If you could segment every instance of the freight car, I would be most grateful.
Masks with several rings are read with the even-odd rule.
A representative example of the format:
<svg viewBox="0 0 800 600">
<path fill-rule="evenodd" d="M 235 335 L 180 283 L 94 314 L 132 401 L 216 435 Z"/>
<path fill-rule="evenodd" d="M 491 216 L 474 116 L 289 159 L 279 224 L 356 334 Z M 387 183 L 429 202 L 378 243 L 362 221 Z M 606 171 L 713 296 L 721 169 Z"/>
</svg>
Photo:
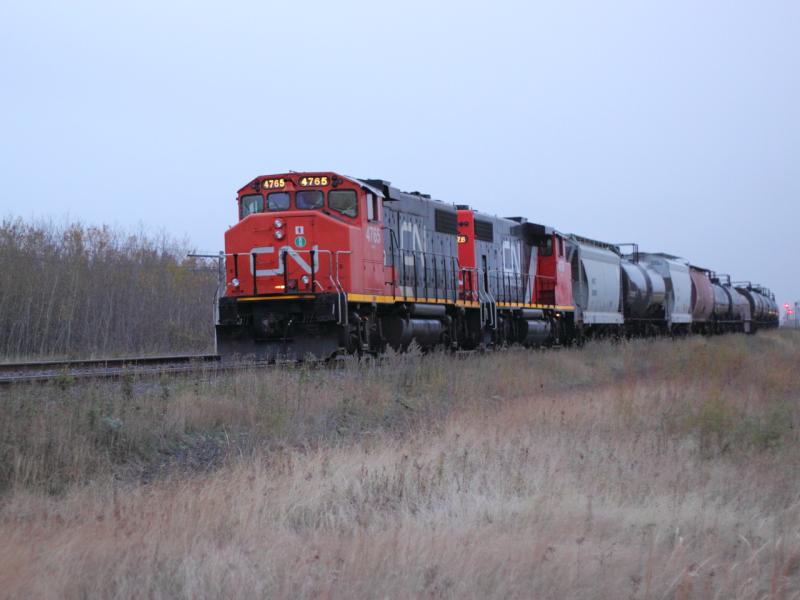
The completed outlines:
<svg viewBox="0 0 800 600">
<path fill-rule="evenodd" d="M 746 299 L 750 312 L 752 327 L 753 331 L 762 328 L 774 328 L 779 326 L 779 310 L 773 293 L 768 289 L 759 285 L 754 285 L 749 282 L 739 282 L 733 286 L 736 291 Z"/>
<path fill-rule="evenodd" d="M 239 221 L 225 233 L 225 283 L 218 307 L 217 344 L 221 355 L 254 355 L 262 359 L 328 357 L 341 353 L 379 353 L 388 347 L 403 350 L 413 343 L 425 349 L 437 346 L 470 349 L 516 344 L 527 346 L 568 345 L 594 335 L 638 335 L 687 332 L 693 324 L 692 284 L 696 277 L 686 261 L 667 254 L 643 253 L 623 254 L 619 246 L 564 233 L 521 217 L 502 218 L 476 211 L 467 206 L 446 203 L 419 192 L 403 192 L 384 180 L 350 178 L 332 172 L 290 173 L 256 177 L 237 193 Z M 771 309 L 764 289 L 743 283 L 742 301 L 759 314 L 759 324 L 770 327 Z"/>
</svg>

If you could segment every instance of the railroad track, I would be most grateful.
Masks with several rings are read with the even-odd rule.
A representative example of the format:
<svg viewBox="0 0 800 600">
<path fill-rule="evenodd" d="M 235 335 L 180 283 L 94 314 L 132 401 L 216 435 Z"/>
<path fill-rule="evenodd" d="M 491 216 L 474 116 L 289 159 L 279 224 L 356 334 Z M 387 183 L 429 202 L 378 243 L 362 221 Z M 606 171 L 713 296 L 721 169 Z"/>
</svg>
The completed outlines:
<svg viewBox="0 0 800 600">
<path fill-rule="evenodd" d="M 166 373 L 185 373 L 202 370 L 226 370 L 259 364 L 254 362 L 244 363 L 223 363 L 218 355 L 207 354 L 203 355 L 189 355 L 78 360 L 38 361 L 0 364 L 0 385 L 41 382 L 60 380 L 68 381 L 80 379 L 106 379 L 134 375 L 156 375 Z"/>
<path fill-rule="evenodd" d="M 277 367 L 290 368 L 297 366 L 298 361 L 222 360 L 220 356 L 215 354 L 195 354 L 193 355 L 178 355 L 77 360 L 37 361 L 13 363 L 0 363 L 0 386 L 29 383 L 43 383 L 55 381 L 70 382 L 80 380 L 105 379 L 114 379 L 133 376 L 146 376 L 200 372 L 220 372 L 256 368 L 273 368 Z M 304 361 L 304 364 L 327 365 L 336 365 L 337 361 L 320 360 L 316 361 Z M 475 354 L 476 350 L 458 350 L 454 356 L 463 357 Z"/>
</svg>

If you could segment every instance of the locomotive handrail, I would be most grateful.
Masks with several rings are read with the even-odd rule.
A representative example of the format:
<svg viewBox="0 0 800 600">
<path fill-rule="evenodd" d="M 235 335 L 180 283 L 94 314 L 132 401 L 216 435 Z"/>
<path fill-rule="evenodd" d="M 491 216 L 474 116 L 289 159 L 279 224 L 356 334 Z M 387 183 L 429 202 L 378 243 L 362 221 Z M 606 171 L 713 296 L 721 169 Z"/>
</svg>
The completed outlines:
<svg viewBox="0 0 800 600">
<path fill-rule="evenodd" d="M 352 254 L 352 251 L 346 250 L 335 251 L 335 256 L 336 274 L 335 281 L 341 291 L 340 322 L 337 324 L 346 325 L 349 323 L 349 313 L 347 305 L 347 294 L 339 278 L 339 254 Z M 339 297 L 337 293 L 337 298 Z"/>
<path fill-rule="evenodd" d="M 489 280 L 493 285 L 502 301 L 523 304 L 529 300 L 536 291 L 537 287 L 541 293 L 554 292 L 557 285 L 557 276 L 543 275 L 531 275 L 527 273 L 516 271 L 510 272 L 503 269 L 490 269 L 487 273 Z M 555 297 L 543 303 L 544 304 L 555 304 Z M 533 280 L 534 287 L 529 286 Z M 477 272 L 484 272 L 478 268 Z M 487 290 L 491 295 L 491 289 Z"/>
<path fill-rule="evenodd" d="M 338 313 L 337 318 L 337 324 L 342 325 L 347 325 L 349 321 L 349 316 L 347 306 L 347 294 L 340 280 L 338 259 L 340 254 L 352 254 L 352 251 L 346 250 L 342 250 L 332 251 L 328 249 L 323 249 L 318 248 L 306 250 L 293 250 L 298 253 L 309 253 L 311 262 L 312 286 L 312 294 L 315 274 L 314 258 L 316 253 L 326 253 L 329 258 L 329 271 L 328 278 L 336 292 Z M 287 270 L 284 265 L 284 278 L 287 279 Z M 284 250 L 282 254 L 285 257 L 288 251 Z M 320 288 L 324 290 L 320 284 Z"/>
<path fill-rule="evenodd" d="M 397 277 L 395 255 L 395 248 L 396 234 L 394 230 L 384 225 L 381 229 L 389 231 L 390 235 L 390 255 L 392 259 L 392 279 L 391 283 L 392 287 L 392 293 L 393 299 L 396 299 L 396 293 Z M 398 244 L 399 247 L 399 241 Z"/>
<path fill-rule="evenodd" d="M 461 278 L 461 284 L 463 289 L 462 298 L 465 300 L 475 301 L 476 297 L 480 300 L 480 295 L 475 283 L 479 277 L 472 278 L 472 274 L 479 276 L 482 271 L 476 267 L 460 267 Z M 468 290 L 465 281 L 469 281 L 469 286 Z M 464 274 L 469 274 L 469 277 L 465 277 Z M 467 296 L 467 290 L 470 293 Z"/>
<path fill-rule="evenodd" d="M 488 272 L 490 279 L 493 277 L 498 294 L 502 294 L 502 300 L 506 302 L 513 301 L 521 304 L 520 293 L 524 294 L 527 289 L 526 279 L 530 275 L 517 271 L 508 271 L 504 269 L 490 269 Z"/>
<path fill-rule="evenodd" d="M 437 301 L 439 298 L 437 258 L 442 258 L 444 275 L 445 298 L 449 299 L 450 295 L 447 261 L 451 263 L 451 269 L 453 277 L 453 298 L 455 302 L 458 298 L 457 273 L 459 266 L 457 257 L 439 252 L 394 247 L 395 238 L 393 230 L 387 228 L 392 234 L 390 238 L 390 251 L 392 258 L 393 279 L 392 284 L 393 298 L 397 297 L 396 288 L 400 286 L 404 302 L 408 300 L 409 289 L 413 287 L 413 296 L 418 299 L 420 291 L 424 291 L 424 297 L 428 297 L 430 292 L 429 283 L 433 283 L 435 291 L 434 296 Z M 429 282 L 429 264 L 433 265 L 434 282 Z M 397 279 L 397 261 L 401 262 L 401 278 Z M 407 258 L 411 258 L 411 265 L 406 264 Z M 418 254 L 421 258 L 422 266 L 419 265 Z M 412 273 L 408 273 L 407 267 L 411 267 Z M 420 282 L 420 275 L 424 278 Z M 413 282 L 409 280 L 413 277 Z"/>
<path fill-rule="evenodd" d="M 479 284 L 477 288 L 478 299 L 480 304 L 481 324 L 483 325 L 488 322 L 492 329 L 497 329 L 497 309 L 496 300 L 489 289 L 488 281 L 480 277 L 478 279 L 483 281 L 483 285 Z M 490 272 L 476 267 L 474 268 L 464 268 L 463 271 L 474 272 L 479 275 L 484 273 L 488 277 Z"/>
<path fill-rule="evenodd" d="M 392 266 L 395 278 L 392 282 L 392 295 L 396 299 L 398 283 L 401 287 L 404 300 L 408 300 L 409 289 L 413 288 L 414 298 L 420 298 L 419 292 L 424 290 L 427 299 L 432 283 L 435 302 L 440 299 L 440 274 L 443 279 L 444 289 L 443 299 L 450 299 L 450 275 L 452 274 L 453 301 L 457 301 L 459 296 L 466 300 L 478 300 L 490 308 L 487 320 L 496 327 L 496 304 L 498 300 L 523 304 L 527 301 L 531 279 L 536 282 L 541 292 L 553 292 L 558 277 L 546 275 L 532 275 L 517 271 L 511 272 L 501 269 L 490 269 L 485 271 L 488 279 L 479 286 L 475 286 L 475 276 L 480 277 L 485 270 L 476 267 L 460 267 L 457 257 L 438 252 L 414 249 L 394 248 Z M 318 256 L 323 253 L 328 255 L 329 271 L 327 278 L 337 296 L 336 311 L 339 324 L 346 324 L 349 320 L 347 312 L 347 293 L 341 281 L 339 255 L 352 254 L 350 250 L 333 250 L 316 248 L 307 250 L 293 249 L 295 253 L 308 254 L 311 261 L 311 291 L 324 291 L 324 287 L 318 278 Z M 258 255 L 271 253 L 262 249 L 249 253 L 253 277 L 253 294 L 258 295 L 256 262 Z M 288 293 L 287 247 L 279 248 L 279 259 L 283 265 L 284 293 Z M 410 256 L 413 263 L 413 283 L 409 281 L 405 259 Z M 238 273 L 238 253 L 220 253 L 221 257 L 234 257 L 234 270 Z M 401 260 L 404 274 L 399 282 L 396 278 L 397 260 Z M 394 245 L 396 235 L 390 228 L 390 243 Z M 429 266 L 433 269 L 431 283 L 428 274 Z M 422 257 L 422 268 L 416 254 Z M 439 257 L 442 261 L 440 273 Z M 425 281 L 420 281 L 420 274 Z"/>
<path fill-rule="evenodd" d="M 541 275 L 535 275 L 535 284 L 539 284 L 539 296 L 538 298 L 542 304 L 548 304 L 555 305 L 556 303 L 555 293 L 557 285 L 557 276 Z M 543 296 L 552 292 L 552 297 L 550 298 Z M 536 291 L 534 288 L 534 294 Z"/>
<path fill-rule="evenodd" d="M 219 323 L 219 300 L 225 294 L 227 287 L 226 283 L 225 254 L 222 250 L 215 254 L 189 253 L 186 256 L 190 258 L 213 259 L 217 259 L 217 284 L 215 288 L 213 302 L 213 315 L 214 323 Z M 217 352 L 216 344 L 217 342 L 215 336 L 214 345 L 214 352 Z"/>
<path fill-rule="evenodd" d="M 457 258 L 450 254 L 446 254 L 444 253 L 431 251 L 415 249 L 403 248 L 398 248 L 399 251 L 404 252 L 412 252 L 421 253 L 425 255 L 437 256 L 449 259 L 452 258 Z"/>
<path fill-rule="evenodd" d="M 257 256 L 263 254 L 272 254 L 275 252 L 264 250 L 258 250 L 248 253 L 226 253 L 220 252 L 219 257 L 233 257 L 234 277 L 238 279 L 239 273 L 238 258 L 244 254 L 249 256 L 251 269 L 254 276 L 257 271 L 254 261 Z M 293 249 L 293 252 L 300 253 L 310 253 L 312 261 L 311 267 L 312 283 L 316 283 L 320 290 L 324 291 L 322 285 L 315 279 L 317 272 L 317 261 L 314 260 L 316 253 L 327 253 L 329 256 L 329 267 L 333 273 L 332 258 L 331 260 L 332 253 L 330 250 L 317 248 L 308 250 Z M 285 255 L 289 252 L 287 247 L 281 247 L 278 252 L 281 261 L 285 260 Z"/>
<path fill-rule="evenodd" d="M 493 329 L 497 329 L 497 305 L 496 300 L 491 292 L 488 288 L 484 290 L 484 297 L 489 298 L 483 302 L 481 306 L 487 305 L 486 306 L 489 317 L 487 320 L 489 322 L 489 326 Z"/>
<path fill-rule="evenodd" d="M 495 286 L 497 289 L 498 293 L 502 293 L 502 301 L 509 302 L 509 296 L 513 294 L 512 302 L 520 303 L 520 290 L 523 295 L 527 289 L 526 278 L 530 275 L 517 271 L 508 271 L 504 269 L 490 269 L 488 272 L 490 279 L 494 273 Z"/>
<path fill-rule="evenodd" d="M 336 316 L 338 324 L 347 324 L 348 320 L 347 307 L 347 295 L 339 277 L 338 254 L 351 254 L 351 251 L 333 251 L 326 249 L 315 248 L 307 250 L 293 249 L 296 253 L 306 253 L 310 255 L 311 264 L 312 286 L 311 292 L 313 293 L 315 283 L 324 293 L 324 287 L 317 279 L 316 258 L 317 254 L 324 253 L 328 255 L 329 261 L 329 268 L 328 279 L 337 296 L 337 302 L 335 308 L 338 313 Z M 250 262 L 253 280 L 253 295 L 258 296 L 257 279 L 257 271 L 256 259 L 259 254 L 271 254 L 271 251 L 259 250 L 248 253 Z M 288 293 L 288 277 L 287 260 L 288 248 L 284 246 L 277 251 L 283 267 L 284 285 L 284 293 Z M 221 253 L 220 256 L 231 256 L 234 260 L 234 275 L 238 279 L 238 258 L 241 253 Z M 334 270 L 334 257 L 336 257 L 335 266 Z"/>
<path fill-rule="evenodd" d="M 336 271 L 336 277 L 334 277 L 334 271 L 333 266 L 334 262 L 334 256 L 332 251 L 325 249 L 317 249 L 318 252 L 324 252 L 328 254 L 329 260 L 329 269 L 328 278 L 332 285 L 336 291 L 337 300 L 336 309 L 339 313 L 334 315 L 337 319 L 337 324 L 342 324 L 346 319 L 346 315 L 344 318 L 342 315 L 347 312 L 346 303 L 346 296 L 342 287 L 338 279 L 338 261 L 336 261 L 337 270 Z M 345 295 L 344 300 L 342 300 L 342 295 Z M 344 304 L 344 311 L 341 309 Z M 312 266 L 312 271 L 314 270 Z"/>
</svg>

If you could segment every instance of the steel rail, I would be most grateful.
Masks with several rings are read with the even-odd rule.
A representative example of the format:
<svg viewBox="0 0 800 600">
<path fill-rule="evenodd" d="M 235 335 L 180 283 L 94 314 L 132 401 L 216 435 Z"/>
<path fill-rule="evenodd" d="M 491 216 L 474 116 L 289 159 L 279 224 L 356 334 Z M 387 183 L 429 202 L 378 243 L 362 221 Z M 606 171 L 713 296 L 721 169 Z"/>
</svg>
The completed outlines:
<svg viewBox="0 0 800 600">
<path fill-rule="evenodd" d="M 260 360 L 256 359 L 224 360 L 218 355 L 191 355 L 185 356 L 144 357 L 119 359 L 94 359 L 83 361 L 47 361 L 20 363 L 7 363 L 0 365 L 0 387 L 16 384 L 52 382 L 66 384 L 81 380 L 122 379 L 128 377 L 147 377 L 163 375 L 176 375 L 193 373 L 216 374 L 232 371 L 254 369 L 294 368 L 302 364 L 315 366 L 337 364 L 328 360 Z"/>
<path fill-rule="evenodd" d="M 103 358 L 91 359 L 35 361 L 11 363 L 0 363 L 0 373 L 8 372 L 37 371 L 48 369 L 62 369 L 96 367 L 116 367 L 163 364 L 168 363 L 208 362 L 220 360 L 219 354 L 193 354 L 191 355 L 172 355 L 137 357 Z"/>
<path fill-rule="evenodd" d="M 65 379 L 113 378 L 129 375 L 171 373 L 189 372 L 201 370 L 225 369 L 256 365 L 256 362 L 222 364 L 218 355 L 206 354 L 204 355 L 186 355 L 112 358 L 77 360 L 36 361 L 12 363 L 0 363 L 0 385 L 15 383 L 34 382 L 44 382 L 52 380 Z"/>
<path fill-rule="evenodd" d="M 240 370 L 255 369 L 294 368 L 301 366 L 338 366 L 340 360 L 350 357 L 339 355 L 331 359 L 301 360 L 224 360 L 218 355 L 188 355 L 186 356 L 138 357 L 134 358 L 77 360 L 71 361 L 46 361 L 0 364 L 0 387 L 16 384 L 52 382 L 62 384 L 91 380 L 111 380 L 129 377 L 148 377 L 162 375 L 176 375 L 194 373 L 221 373 Z M 469 350 L 456 350 L 453 355 L 460 358 L 490 352 L 512 352 L 522 349 L 514 347 L 484 348 Z M 378 356 L 373 358 L 380 362 L 384 357 Z M 559 345 L 551 349 L 560 349 Z"/>
</svg>

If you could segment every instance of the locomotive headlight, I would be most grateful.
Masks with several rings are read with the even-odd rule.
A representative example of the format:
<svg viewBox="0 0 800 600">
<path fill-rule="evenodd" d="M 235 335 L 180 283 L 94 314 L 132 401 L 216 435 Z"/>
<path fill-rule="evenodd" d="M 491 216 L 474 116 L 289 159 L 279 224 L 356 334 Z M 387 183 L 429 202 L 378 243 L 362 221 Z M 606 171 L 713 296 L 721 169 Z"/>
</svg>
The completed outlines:
<svg viewBox="0 0 800 600">
<path fill-rule="evenodd" d="M 283 227 L 284 226 L 284 222 L 282 219 L 278 218 L 274 220 L 274 227 L 277 229 L 279 229 Z"/>
<path fill-rule="evenodd" d="M 231 285 L 234 287 L 239 287 L 240 283 L 240 281 L 236 278 L 234 278 L 233 280 L 232 278 Z"/>
<path fill-rule="evenodd" d="M 283 230 L 278 229 L 278 230 L 275 231 L 274 235 L 277 240 L 280 240 L 284 238 L 284 234 L 285 235 Z"/>
<path fill-rule="evenodd" d="M 301 280 L 304 285 L 308 285 L 309 281 L 310 281 L 308 276 L 307 275 L 303 275 L 301 278 Z"/>
</svg>

